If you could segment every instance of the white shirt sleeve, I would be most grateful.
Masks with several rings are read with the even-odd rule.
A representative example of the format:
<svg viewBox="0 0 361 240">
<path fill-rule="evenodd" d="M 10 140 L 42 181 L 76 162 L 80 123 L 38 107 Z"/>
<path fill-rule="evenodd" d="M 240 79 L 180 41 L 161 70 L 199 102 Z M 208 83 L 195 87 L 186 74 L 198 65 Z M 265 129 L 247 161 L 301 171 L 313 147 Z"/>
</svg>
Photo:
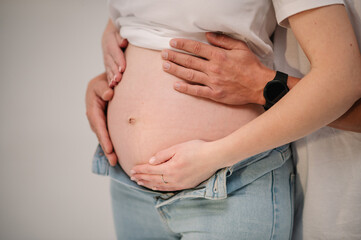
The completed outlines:
<svg viewBox="0 0 361 240">
<path fill-rule="evenodd" d="M 284 27 L 289 27 L 288 17 L 301 12 L 304 11 L 312 9 L 329 5 L 338 4 L 344 4 L 344 0 L 273 0 L 273 4 L 278 24 L 279 24 Z"/>
</svg>

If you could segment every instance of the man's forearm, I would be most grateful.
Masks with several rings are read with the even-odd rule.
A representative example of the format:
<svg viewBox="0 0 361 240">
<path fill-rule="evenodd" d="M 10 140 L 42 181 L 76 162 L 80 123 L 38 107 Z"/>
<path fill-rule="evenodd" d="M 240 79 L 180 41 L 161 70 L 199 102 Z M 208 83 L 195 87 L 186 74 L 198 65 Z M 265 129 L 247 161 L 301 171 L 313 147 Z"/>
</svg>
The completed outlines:
<svg viewBox="0 0 361 240">
<path fill-rule="evenodd" d="M 348 131 L 359 132 L 361 133 L 361 99 L 359 99 L 347 112 L 335 121 L 329 124 L 328 126 L 334 128 Z"/>
</svg>

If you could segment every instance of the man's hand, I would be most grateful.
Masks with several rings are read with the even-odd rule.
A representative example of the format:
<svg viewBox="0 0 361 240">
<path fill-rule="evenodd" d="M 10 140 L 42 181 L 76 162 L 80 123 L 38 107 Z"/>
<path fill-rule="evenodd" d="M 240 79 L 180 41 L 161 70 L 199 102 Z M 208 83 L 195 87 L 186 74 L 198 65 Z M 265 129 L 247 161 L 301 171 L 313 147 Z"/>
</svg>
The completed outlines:
<svg viewBox="0 0 361 240">
<path fill-rule="evenodd" d="M 163 70 L 188 82 L 177 81 L 174 86 L 177 91 L 191 95 L 210 99 L 222 103 L 234 105 L 240 105 L 250 103 L 254 103 L 264 105 L 265 101 L 263 94 L 263 90 L 268 81 L 272 80 L 276 72 L 263 65 L 252 51 L 248 47 L 243 41 L 236 40 L 221 34 L 207 33 L 206 36 L 209 42 L 214 46 L 187 39 L 172 39 L 169 44 L 174 48 L 188 52 L 199 57 L 194 56 L 170 50 L 162 50 L 162 57 L 165 61 L 163 65 Z"/>
<path fill-rule="evenodd" d="M 106 73 L 103 73 L 90 81 L 87 88 L 86 97 L 86 114 L 91 127 L 93 131 L 96 135 L 108 160 L 109 160 L 110 165 L 115 166 L 117 162 L 117 158 L 115 152 L 114 154 L 113 148 L 107 129 L 105 111 L 108 101 L 112 99 L 114 91 L 108 86 Z"/>
</svg>

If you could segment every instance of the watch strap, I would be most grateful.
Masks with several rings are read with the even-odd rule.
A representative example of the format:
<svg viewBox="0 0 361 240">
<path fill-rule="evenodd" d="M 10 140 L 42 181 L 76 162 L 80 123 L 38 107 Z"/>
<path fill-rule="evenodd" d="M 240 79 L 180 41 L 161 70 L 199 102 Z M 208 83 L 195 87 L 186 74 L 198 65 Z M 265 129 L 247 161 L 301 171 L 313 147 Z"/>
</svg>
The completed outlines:
<svg viewBox="0 0 361 240">
<path fill-rule="evenodd" d="M 285 83 L 286 84 L 287 84 L 288 76 L 288 74 L 278 71 L 277 71 L 274 79 L 272 80 L 276 80 L 276 79 L 281 81 Z"/>
<path fill-rule="evenodd" d="M 288 74 L 278 71 L 276 71 L 276 74 L 273 80 L 272 80 L 269 82 L 276 80 L 283 82 L 285 85 L 286 87 L 287 85 L 288 75 Z M 279 95 L 275 100 L 275 102 L 271 102 L 266 99 L 266 102 L 264 106 L 263 106 L 265 110 L 266 111 L 274 105 L 275 103 L 276 102 L 282 98 L 285 94 L 281 95 Z M 288 91 L 288 87 L 287 86 L 287 91 Z"/>
</svg>

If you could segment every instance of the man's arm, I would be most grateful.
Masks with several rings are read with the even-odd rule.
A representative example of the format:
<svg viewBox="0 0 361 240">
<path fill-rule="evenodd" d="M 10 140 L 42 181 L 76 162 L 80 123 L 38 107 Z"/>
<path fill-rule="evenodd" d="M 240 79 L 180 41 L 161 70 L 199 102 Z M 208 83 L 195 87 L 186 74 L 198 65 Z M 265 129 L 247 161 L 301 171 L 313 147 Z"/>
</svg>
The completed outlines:
<svg viewBox="0 0 361 240">
<path fill-rule="evenodd" d="M 115 152 L 114 154 L 113 148 L 108 132 L 106 122 L 105 110 L 107 105 L 107 102 L 111 100 L 114 94 L 113 89 L 109 87 L 107 81 L 107 77 L 105 73 L 103 73 L 94 78 L 89 82 L 86 93 L 86 114 L 91 127 L 93 131 L 96 135 L 101 146 L 106 156 L 109 161 L 110 165 L 115 166 L 117 162 L 117 158 Z"/>
<path fill-rule="evenodd" d="M 272 80 L 277 73 L 273 70 L 268 68 L 261 63 L 244 42 L 236 40 L 224 35 L 211 33 L 206 34 L 208 40 L 212 45 L 203 44 L 192 40 L 182 39 L 175 39 L 171 41 L 172 47 L 197 55 L 202 55 L 203 59 L 193 56 L 169 50 L 163 50 L 162 55 L 164 60 L 166 60 L 170 63 L 170 67 L 163 70 L 189 82 L 179 81 L 175 83 L 175 89 L 180 92 L 191 95 L 206 98 L 226 104 L 237 105 L 252 103 L 263 105 L 265 104 L 265 100 L 263 96 L 263 90 L 268 81 Z M 349 131 L 361 132 L 361 104 L 359 100 L 352 108 L 341 117 L 328 126 Z M 289 76 L 287 84 L 291 90 L 301 79 Z M 203 85 L 194 85 L 196 83 Z"/>
</svg>

